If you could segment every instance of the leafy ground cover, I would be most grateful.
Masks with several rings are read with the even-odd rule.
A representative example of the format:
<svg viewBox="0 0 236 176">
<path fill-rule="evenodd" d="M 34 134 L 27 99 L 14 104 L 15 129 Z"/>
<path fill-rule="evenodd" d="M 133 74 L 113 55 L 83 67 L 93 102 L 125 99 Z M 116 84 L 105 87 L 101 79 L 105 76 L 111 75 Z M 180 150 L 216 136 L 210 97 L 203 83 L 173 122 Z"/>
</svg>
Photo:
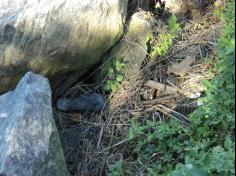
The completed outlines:
<svg viewBox="0 0 236 176">
<path fill-rule="evenodd" d="M 150 120 L 140 123 L 136 120 L 131 121 L 131 126 L 128 131 L 127 138 L 133 146 L 133 153 L 136 153 L 140 162 L 145 166 L 149 176 L 163 175 L 176 176 L 203 176 L 212 175 L 229 176 L 235 174 L 234 168 L 235 156 L 235 137 L 233 132 L 235 128 L 235 62 L 234 58 L 235 54 L 235 27 L 235 15 L 234 11 L 235 1 L 228 1 L 223 10 L 217 12 L 224 26 L 218 41 L 217 51 L 215 54 L 214 59 L 217 75 L 213 80 L 203 82 L 205 89 L 206 96 L 198 101 L 204 104 L 194 112 L 190 117 L 192 124 L 187 127 L 180 123 L 174 120 L 170 120 L 163 123 L 158 120 L 156 121 Z M 118 161 L 110 171 L 110 175 L 122 175 L 123 171 L 122 162 Z M 159 55 L 166 53 L 171 43 L 169 39 L 169 43 L 163 42 L 165 46 L 154 47 L 153 52 Z M 178 25 L 171 23 L 171 25 L 178 26 Z"/>
</svg>

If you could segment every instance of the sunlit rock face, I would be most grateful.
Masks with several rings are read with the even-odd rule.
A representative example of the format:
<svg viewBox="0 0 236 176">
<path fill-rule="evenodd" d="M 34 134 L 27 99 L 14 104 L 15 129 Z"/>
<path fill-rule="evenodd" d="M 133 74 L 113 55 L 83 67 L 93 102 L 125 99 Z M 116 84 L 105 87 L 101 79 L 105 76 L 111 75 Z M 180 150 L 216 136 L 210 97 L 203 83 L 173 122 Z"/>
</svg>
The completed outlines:
<svg viewBox="0 0 236 176">
<path fill-rule="evenodd" d="M 205 5 L 206 2 L 203 2 L 206 0 L 162 0 L 165 1 L 165 6 L 167 10 L 173 14 L 178 15 L 184 14 L 185 13 L 189 11 L 189 10 L 196 9 L 200 8 Z"/>
<path fill-rule="evenodd" d="M 133 71 L 139 71 L 141 68 L 145 58 L 146 58 L 147 54 L 147 39 L 153 31 L 153 28 L 157 21 L 153 18 L 150 14 L 143 11 L 141 11 L 133 14 L 131 18 L 125 34 L 121 41 L 116 44 L 104 57 L 104 60 L 114 59 L 117 58 L 121 58 L 125 64 L 124 68 L 122 69 L 122 73 L 127 76 L 130 74 L 133 74 Z M 102 75 L 100 79 L 102 80 L 105 75 Z"/>
<path fill-rule="evenodd" d="M 127 11 L 127 0 L 39 0 L 1 0 L 0 3 L 0 92 L 3 92 L 15 86 L 17 82 L 26 72 L 30 70 L 40 74 L 46 76 L 51 80 L 56 80 L 52 84 L 53 87 L 59 78 L 68 73 L 75 72 L 78 78 L 100 60 L 102 55 L 122 37 L 123 33 L 124 23 Z"/>
<path fill-rule="evenodd" d="M 57 130 L 55 124 L 51 104 L 51 91 L 49 83 L 47 79 L 35 74 L 28 72 L 21 80 L 14 91 L 6 93 L 0 97 L 0 175 L 13 176 L 34 176 L 38 175 L 43 176 L 67 176 L 69 175 L 67 170 Z"/>
</svg>

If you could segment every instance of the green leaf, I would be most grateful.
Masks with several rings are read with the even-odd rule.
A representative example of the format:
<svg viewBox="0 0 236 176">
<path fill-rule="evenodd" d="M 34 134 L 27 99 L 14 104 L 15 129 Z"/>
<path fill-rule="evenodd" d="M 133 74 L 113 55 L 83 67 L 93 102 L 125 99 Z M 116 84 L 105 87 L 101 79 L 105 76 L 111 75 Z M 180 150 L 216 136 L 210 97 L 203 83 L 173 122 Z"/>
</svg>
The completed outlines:
<svg viewBox="0 0 236 176">
<path fill-rule="evenodd" d="M 112 92 L 115 92 L 116 91 L 118 87 L 118 83 L 116 82 L 114 82 L 110 85 Z"/>
<path fill-rule="evenodd" d="M 212 87 L 210 86 L 212 85 L 210 81 L 206 80 L 203 80 L 202 83 L 206 88 Z"/>
<path fill-rule="evenodd" d="M 224 141 L 224 146 L 226 150 L 231 150 L 233 143 L 228 135 L 227 137 L 226 135 L 225 143 Z"/>
<path fill-rule="evenodd" d="M 105 84 L 104 90 L 105 89 L 106 91 L 110 91 L 111 89 L 110 85 L 109 84 Z"/>
<path fill-rule="evenodd" d="M 108 71 L 108 75 L 113 74 L 114 73 L 114 69 L 113 68 L 109 68 Z"/>
<path fill-rule="evenodd" d="M 127 135 L 128 140 L 132 140 L 134 137 L 134 132 L 133 128 L 130 128 L 128 132 L 128 137 Z"/>
<path fill-rule="evenodd" d="M 124 76 L 120 75 L 119 74 L 116 78 L 116 81 L 121 82 L 122 82 L 122 81 L 124 78 Z"/>
<path fill-rule="evenodd" d="M 194 166 L 193 164 L 189 164 L 183 165 L 184 164 L 179 164 L 175 167 L 177 168 L 171 173 L 171 176 L 208 176 L 208 174 L 204 171 L 195 167 Z"/>
</svg>

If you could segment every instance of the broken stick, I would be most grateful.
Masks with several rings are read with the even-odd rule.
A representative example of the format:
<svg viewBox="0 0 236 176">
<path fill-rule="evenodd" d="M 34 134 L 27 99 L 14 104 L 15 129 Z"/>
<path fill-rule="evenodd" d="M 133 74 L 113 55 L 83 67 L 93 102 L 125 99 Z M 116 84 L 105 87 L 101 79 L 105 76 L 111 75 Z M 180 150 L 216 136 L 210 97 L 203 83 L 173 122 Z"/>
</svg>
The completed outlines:
<svg viewBox="0 0 236 176">
<path fill-rule="evenodd" d="M 163 112 L 161 113 L 165 112 L 165 114 L 170 116 L 173 117 L 177 118 L 179 121 L 186 123 L 191 123 L 189 119 L 187 117 L 180 113 L 173 110 L 162 105 L 158 105 L 157 109 L 161 112 Z"/>
<path fill-rule="evenodd" d="M 146 105 L 153 104 L 151 105 L 160 104 L 165 104 L 163 103 L 169 102 L 174 99 L 175 99 L 179 96 L 177 95 L 170 95 L 168 96 L 167 96 L 159 98 L 153 100 L 149 100 L 140 102 L 140 104 L 145 105 Z"/>
<path fill-rule="evenodd" d="M 176 94 L 178 93 L 178 89 L 175 88 L 170 86 L 165 85 L 161 83 L 150 80 L 145 84 L 145 86 L 160 90 L 161 90 L 169 94 Z"/>
</svg>

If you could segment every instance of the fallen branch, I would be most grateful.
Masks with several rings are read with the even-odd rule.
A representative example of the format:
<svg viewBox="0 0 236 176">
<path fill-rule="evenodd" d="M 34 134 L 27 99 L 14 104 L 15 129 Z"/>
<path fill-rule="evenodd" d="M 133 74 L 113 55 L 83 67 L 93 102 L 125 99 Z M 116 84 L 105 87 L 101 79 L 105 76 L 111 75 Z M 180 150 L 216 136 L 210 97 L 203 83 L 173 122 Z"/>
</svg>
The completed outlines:
<svg viewBox="0 0 236 176">
<path fill-rule="evenodd" d="M 158 105 L 157 107 L 156 105 L 156 109 L 166 115 L 172 118 L 176 118 L 180 121 L 185 123 L 189 123 L 187 124 L 191 123 L 189 119 L 185 116 L 184 115 L 177 112 L 173 110 L 162 105 Z"/>
<path fill-rule="evenodd" d="M 175 85 L 169 80 L 168 79 L 166 80 L 167 82 L 168 83 L 173 87 L 177 89 L 179 93 L 184 94 L 182 95 L 186 96 L 186 93 L 181 89 Z"/>
<path fill-rule="evenodd" d="M 143 105 L 151 105 L 149 104 L 153 105 L 158 104 L 163 104 L 169 102 L 174 99 L 178 97 L 178 95 L 171 95 L 163 97 L 157 99 L 144 101 L 138 103 L 138 104 Z"/>
<path fill-rule="evenodd" d="M 111 149 L 112 148 L 113 148 L 124 143 L 130 141 L 128 140 L 125 140 L 121 141 L 113 145 L 102 150 L 102 152 L 104 152 Z"/>
</svg>

